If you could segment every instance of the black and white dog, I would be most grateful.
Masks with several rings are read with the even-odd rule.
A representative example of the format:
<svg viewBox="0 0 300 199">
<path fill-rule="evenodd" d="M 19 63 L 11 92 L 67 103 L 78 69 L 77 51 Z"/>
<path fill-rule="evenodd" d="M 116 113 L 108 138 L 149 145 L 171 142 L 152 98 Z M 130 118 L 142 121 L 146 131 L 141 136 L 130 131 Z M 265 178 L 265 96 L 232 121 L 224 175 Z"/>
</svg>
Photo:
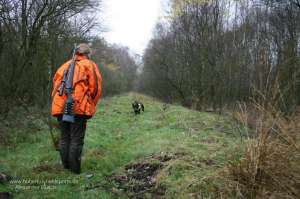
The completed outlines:
<svg viewBox="0 0 300 199">
<path fill-rule="evenodd" d="M 132 107 L 136 115 L 141 113 L 142 110 L 144 113 L 144 106 L 141 102 L 135 101 L 132 103 Z"/>
</svg>

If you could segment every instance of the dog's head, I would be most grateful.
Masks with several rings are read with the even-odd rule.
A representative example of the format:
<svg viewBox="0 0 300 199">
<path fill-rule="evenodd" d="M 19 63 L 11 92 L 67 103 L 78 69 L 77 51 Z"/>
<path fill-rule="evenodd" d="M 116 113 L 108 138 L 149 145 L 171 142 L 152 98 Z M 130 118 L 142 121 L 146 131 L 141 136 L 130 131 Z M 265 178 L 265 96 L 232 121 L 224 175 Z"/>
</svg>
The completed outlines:
<svg viewBox="0 0 300 199">
<path fill-rule="evenodd" d="M 132 104 L 132 108 L 135 110 L 139 110 L 140 105 L 138 104 L 141 104 L 137 101 L 134 101 Z"/>
</svg>

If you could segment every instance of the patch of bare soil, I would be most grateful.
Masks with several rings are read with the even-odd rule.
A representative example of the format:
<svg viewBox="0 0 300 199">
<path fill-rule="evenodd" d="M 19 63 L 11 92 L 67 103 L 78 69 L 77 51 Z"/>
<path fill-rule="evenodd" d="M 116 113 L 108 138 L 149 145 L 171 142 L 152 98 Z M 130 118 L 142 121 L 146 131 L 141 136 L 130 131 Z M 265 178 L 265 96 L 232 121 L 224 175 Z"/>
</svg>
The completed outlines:
<svg viewBox="0 0 300 199">
<path fill-rule="evenodd" d="M 156 199 L 163 198 L 164 194 L 165 194 L 166 188 L 158 183 L 156 180 L 156 177 L 159 171 L 165 166 L 166 162 L 171 161 L 169 160 L 175 159 L 183 154 L 164 154 L 162 153 L 158 155 L 153 155 L 146 159 L 140 162 L 135 163 L 131 163 L 125 166 L 124 170 L 125 170 L 123 174 L 115 174 L 108 178 L 116 183 L 116 188 L 113 188 L 112 192 L 116 194 L 125 193 L 128 197 L 137 199 L 152 198 Z"/>
<path fill-rule="evenodd" d="M 12 198 L 11 194 L 7 192 L 0 192 L 0 199 L 8 199 Z"/>
</svg>

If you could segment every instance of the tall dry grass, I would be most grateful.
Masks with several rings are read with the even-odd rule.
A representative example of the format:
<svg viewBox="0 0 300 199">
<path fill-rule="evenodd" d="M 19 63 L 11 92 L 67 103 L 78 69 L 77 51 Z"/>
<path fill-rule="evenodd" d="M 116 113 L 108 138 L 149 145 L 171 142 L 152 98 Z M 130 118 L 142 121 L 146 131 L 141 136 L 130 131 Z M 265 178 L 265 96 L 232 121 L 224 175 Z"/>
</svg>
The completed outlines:
<svg viewBox="0 0 300 199">
<path fill-rule="evenodd" d="M 269 104 L 263 105 L 254 102 L 252 107 L 246 106 L 240 106 L 241 111 L 234 117 L 243 124 L 255 130 L 256 134 L 254 138 L 249 137 L 246 141 L 246 149 L 242 157 L 237 161 L 230 161 L 226 171 L 229 178 L 228 186 L 231 193 L 235 194 L 235 198 L 258 199 L 299 199 L 300 197 L 300 136 L 300 113 L 297 112 L 288 118 L 284 117 L 282 113 Z"/>
</svg>

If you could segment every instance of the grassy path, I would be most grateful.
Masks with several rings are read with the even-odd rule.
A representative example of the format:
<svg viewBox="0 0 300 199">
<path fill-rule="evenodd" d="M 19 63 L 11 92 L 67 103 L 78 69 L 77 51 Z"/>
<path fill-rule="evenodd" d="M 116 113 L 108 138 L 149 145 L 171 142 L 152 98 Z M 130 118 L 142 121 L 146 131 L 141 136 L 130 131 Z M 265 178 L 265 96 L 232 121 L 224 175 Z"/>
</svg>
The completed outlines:
<svg viewBox="0 0 300 199">
<path fill-rule="evenodd" d="M 21 143 L 15 149 L 1 148 L 0 155 L 0 171 L 15 177 L 10 183 L 0 184 L 0 191 L 9 191 L 15 198 L 129 198 L 137 197 L 144 198 L 192 198 L 198 196 L 209 196 L 221 191 L 224 181 L 219 177 L 226 163 L 226 158 L 231 155 L 240 142 L 238 133 L 234 132 L 229 120 L 215 114 L 192 111 L 179 106 L 169 105 L 165 111 L 161 103 L 151 98 L 132 93 L 102 100 L 94 118 L 88 122 L 82 161 L 82 174 L 74 175 L 62 169 L 57 152 L 52 149 L 48 131 L 42 131 L 30 139 L 30 143 Z M 137 98 L 145 104 L 145 113 L 136 116 L 132 113 L 131 104 L 132 100 Z M 148 180 L 139 178 L 139 176 L 148 177 Z M 149 180 L 152 184 L 145 185 Z"/>
</svg>

